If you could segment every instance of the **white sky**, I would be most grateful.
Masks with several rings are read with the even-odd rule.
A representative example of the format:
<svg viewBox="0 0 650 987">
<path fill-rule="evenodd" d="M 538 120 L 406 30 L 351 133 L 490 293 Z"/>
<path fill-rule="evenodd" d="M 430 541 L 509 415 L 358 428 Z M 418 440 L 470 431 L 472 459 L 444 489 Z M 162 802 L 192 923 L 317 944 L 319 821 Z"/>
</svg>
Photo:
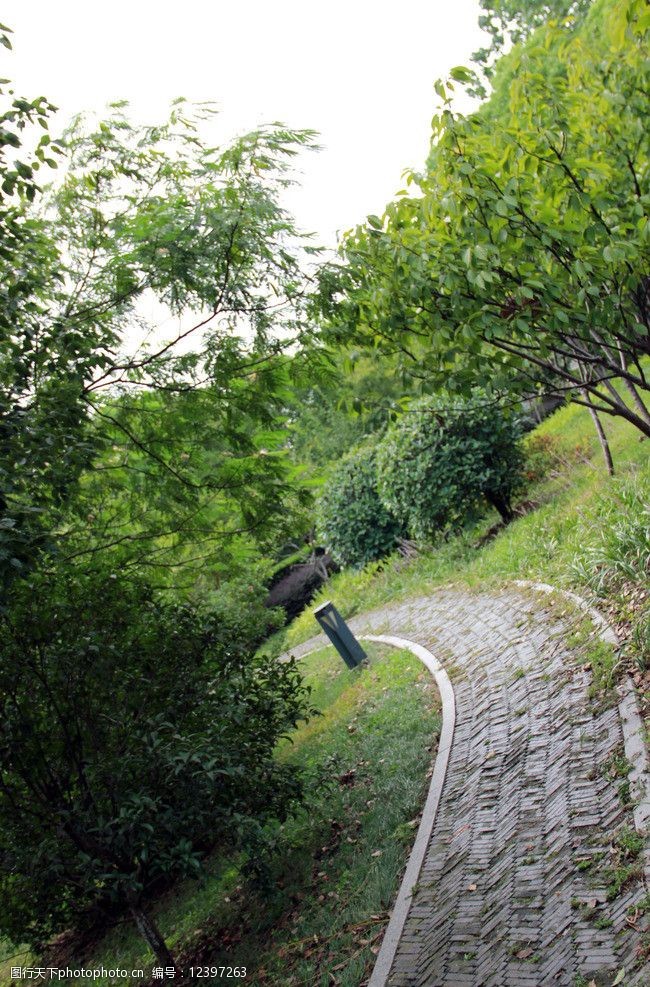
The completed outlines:
<svg viewBox="0 0 650 987">
<path fill-rule="evenodd" d="M 281 121 L 293 127 L 318 129 L 323 150 L 300 159 L 301 188 L 292 191 L 287 202 L 301 228 L 316 231 L 316 242 L 333 247 L 337 232 L 349 229 L 371 212 L 379 213 L 402 185 L 402 170 L 421 166 L 427 153 L 430 120 L 437 103 L 432 83 L 455 65 L 464 64 L 483 41 L 477 25 L 479 0 L 398 0 L 327 0 L 323 4 L 302 0 L 173 0 L 4 0 L 2 19 L 13 31 L 14 53 L 1 52 L 0 74 L 15 81 L 17 93 L 30 97 L 43 94 L 60 107 L 61 127 L 78 110 L 100 110 L 109 101 L 125 98 L 131 102 L 136 116 L 153 123 L 165 116 L 170 100 L 179 95 L 198 100 L 214 100 L 223 111 L 208 138 L 217 144 L 262 122 Z"/>
</svg>

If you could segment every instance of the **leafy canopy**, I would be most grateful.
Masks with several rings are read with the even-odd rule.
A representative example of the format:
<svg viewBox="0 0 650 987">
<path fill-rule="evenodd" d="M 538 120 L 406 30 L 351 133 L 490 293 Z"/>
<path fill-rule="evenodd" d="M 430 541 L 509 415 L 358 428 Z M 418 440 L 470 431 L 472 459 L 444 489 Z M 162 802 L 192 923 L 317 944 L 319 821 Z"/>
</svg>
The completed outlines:
<svg viewBox="0 0 650 987">
<path fill-rule="evenodd" d="M 388 206 L 384 217 L 371 217 L 344 241 L 342 262 L 322 272 L 320 303 L 333 342 L 356 340 L 396 355 L 402 366 L 431 385 L 466 395 L 478 384 L 498 393 L 529 395 L 542 391 L 565 395 L 598 411 L 623 417 L 649 436 L 648 383 L 642 359 L 650 352 L 648 286 L 650 251 L 647 120 L 649 115 L 647 42 L 650 25 L 646 4 L 627 0 L 608 9 L 601 37 L 589 24 L 568 39 L 560 29 L 549 24 L 519 54 L 506 109 L 494 113 L 489 105 L 466 118 L 452 112 L 449 87 L 438 87 L 445 104 L 435 119 L 432 149 L 426 173 L 412 177 L 419 194 L 402 196 Z M 622 379 L 633 400 L 626 400 L 617 387 Z"/>
<path fill-rule="evenodd" d="M 302 238 L 279 202 L 282 189 L 292 181 L 288 168 L 298 149 L 313 144 L 312 133 L 273 125 L 241 137 L 225 148 L 207 147 L 200 138 L 200 123 L 214 111 L 178 102 L 164 125 L 147 127 L 130 124 L 124 104 L 115 104 L 109 117 L 96 124 L 77 117 L 65 135 L 66 174 L 44 197 L 32 181 L 28 166 L 5 170 L 10 202 L 0 214 L 4 242 L 10 244 L 2 255 L 0 317 L 5 329 L 0 346 L 0 402 L 3 436 L 0 448 L 1 514 L 0 575 L 6 587 L 43 552 L 73 559 L 111 549 L 122 564 L 172 567 L 193 557 L 183 546 L 205 543 L 204 556 L 215 562 L 221 550 L 248 531 L 271 527 L 286 512 L 287 472 L 275 423 L 288 381 L 288 366 L 281 352 L 302 333 Z M 15 102 L 5 113 L 7 143 L 15 144 L 17 132 L 49 107 Z M 143 318 L 144 304 L 167 305 L 179 325 L 167 340 Z"/>
<path fill-rule="evenodd" d="M 526 40 L 535 30 L 551 21 L 572 27 L 586 14 L 594 0 L 522 0 L 480 0 L 480 7 L 483 13 L 479 17 L 479 25 L 490 37 L 489 47 L 481 49 L 474 53 L 473 60 L 487 68 L 489 74 L 495 60 L 502 52 L 507 41 L 516 44 Z"/>
</svg>

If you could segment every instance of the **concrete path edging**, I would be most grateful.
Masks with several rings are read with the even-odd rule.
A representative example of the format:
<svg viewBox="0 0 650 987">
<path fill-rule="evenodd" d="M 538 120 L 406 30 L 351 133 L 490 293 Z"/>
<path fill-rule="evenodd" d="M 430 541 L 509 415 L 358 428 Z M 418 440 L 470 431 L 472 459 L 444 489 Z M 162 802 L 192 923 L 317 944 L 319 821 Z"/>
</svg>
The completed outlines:
<svg viewBox="0 0 650 987">
<path fill-rule="evenodd" d="M 434 677 L 440 694 L 442 710 L 442 724 L 433 771 L 416 838 L 408 860 L 404 875 L 393 906 L 389 922 L 367 987 L 383 987 L 387 981 L 412 900 L 413 890 L 417 883 L 428 846 L 431 838 L 446 775 L 455 727 L 456 711 L 454 691 L 448 675 L 440 663 L 430 651 L 422 646 L 406 639 L 387 635 L 363 635 L 361 640 L 387 644 L 412 653 L 427 667 Z"/>
</svg>

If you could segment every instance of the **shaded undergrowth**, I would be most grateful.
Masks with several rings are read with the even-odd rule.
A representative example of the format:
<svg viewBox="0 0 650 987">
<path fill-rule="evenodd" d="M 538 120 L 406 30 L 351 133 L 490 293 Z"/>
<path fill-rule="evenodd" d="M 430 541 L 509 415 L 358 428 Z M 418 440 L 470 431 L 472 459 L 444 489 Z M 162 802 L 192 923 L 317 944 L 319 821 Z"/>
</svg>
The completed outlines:
<svg viewBox="0 0 650 987">
<path fill-rule="evenodd" d="M 272 833 L 275 851 L 268 863 L 263 883 L 244 876 L 245 860 L 213 855 L 202 882 L 186 882 L 165 893 L 153 908 L 157 922 L 184 967 L 201 965 L 246 968 L 246 977 L 229 977 L 228 983 L 357 986 L 371 967 L 417 826 L 440 725 L 438 691 L 429 675 L 411 654 L 371 645 L 368 666 L 350 672 L 330 647 L 303 659 L 306 680 L 312 686 L 312 699 L 321 714 L 300 727 L 277 753 L 306 767 L 313 781 L 304 809 Z M 145 970 L 145 982 L 155 965 L 132 925 L 126 921 L 113 928 L 94 948 L 74 961 L 85 968 L 117 967 Z M 94 982 L 107 987 L 111 978 L 98 977 Z M 220 983 L 224 979 L 207 977 L 196 981 Z M 81 979 L 60 982 L 84 983 Z"/>
</svg>

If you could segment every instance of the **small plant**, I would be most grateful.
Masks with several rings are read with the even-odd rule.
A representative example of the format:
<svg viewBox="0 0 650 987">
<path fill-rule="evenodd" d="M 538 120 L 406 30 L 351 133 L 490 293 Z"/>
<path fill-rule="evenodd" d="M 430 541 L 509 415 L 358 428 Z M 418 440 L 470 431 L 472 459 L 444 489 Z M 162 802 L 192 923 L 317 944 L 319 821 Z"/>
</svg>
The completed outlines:
<svg viewBox="0 0 650 987">
<path fill-rule="evenodd" d="M 628 884 L 637 879 L 641 873 L 641 869 L 638 858 L 644 846 L 644 841 L 634 829 L 626 826 L 619 831 L 613 841 L 611 849 L 613 853 L 612 864 L 601 872 L 607 885 L 606 894 L 609 901 L 614 900 Z"/>
<path fill-rule="evenodd" d="M 650 607 L 646 606 L 640 612 L 637 619 L 634 620 L 631 637 L 631 643 L 632 649 L 636 657 L 637 664 L 641 671 L 645 671 L 650 669 Z"/>
<path fill-rule="evenodd" d="M 629 865 L 610 869 L 607 873 L 608 884 L 606 892 L 607 900 L 611 901 L 618 897 L 623 889 L 632 881 L 639 877 L 640 869 L 637 865 Z"/>
<path fill-rule="evenodd" d="M 618 835 L 615 842 L 616 845 L 626 859 L 636 859 L 644 848 L 644 841 L 640 835 L 633 829 L 629 827 L 625 827 Z"/>
<path fill-rule="evenodd" d="M 591 697 L 610 693 L 614 686 L 619 660 L 616 652 L 611 644 L 600 639 L 590 645 L 586 654 L 586 661 L 592 665 L 593 681 L 589 691 Z"/>
<path fill-rule="evenodd" d="M 621 802 L 624 807 L 630 806 L 632 802 L 631 787 L 628 776 L 631 770 L 632 766 L 626 757 L 622 747 L 615 751 L 605 763 L 603 767 L 603 771 L 606 776 L 613 780 L 620 779 L 617 783 L 617 788 Z"/>
<path fill-rule="evenodd" d="M 629 913 L 637 912 L 644 915 L 650 913 L 650 893 L 646 894 L 636 906 L 631 906 L 628 910 Z"/>
<path fill-rule="evenodd" d="M 611 778 L 626 778 L 629 774 L 632 768 L 631 764 L 625 755 L 623 746 L 618 747 L 607 760 L 603 766 L 604 773 Z"/>
</svg>

